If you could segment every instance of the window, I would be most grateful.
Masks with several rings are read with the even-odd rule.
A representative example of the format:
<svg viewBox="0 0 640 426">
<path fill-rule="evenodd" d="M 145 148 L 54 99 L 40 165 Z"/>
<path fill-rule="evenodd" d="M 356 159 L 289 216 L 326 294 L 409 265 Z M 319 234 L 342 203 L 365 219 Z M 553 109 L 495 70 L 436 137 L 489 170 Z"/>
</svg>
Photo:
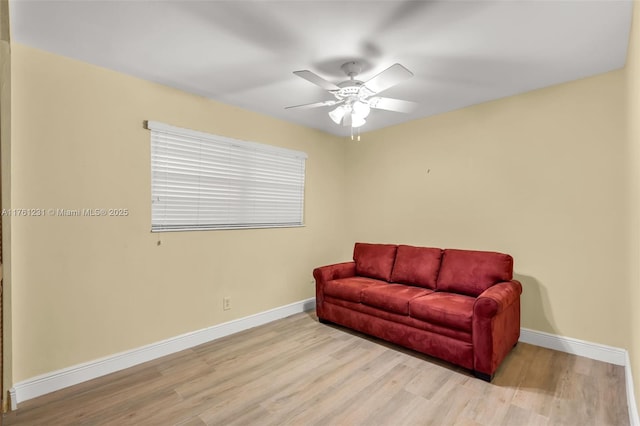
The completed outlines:
<svg viewBox="0 0 640 426">
<path fill-rule="evenodd" d="M 303 226 L 305 164 L 307 155 L 302 152 L 256 143 L 237 140 L 148 121 L 146 126 L 151 132 L 152 231 L 285 227 Z"/>
</svg>

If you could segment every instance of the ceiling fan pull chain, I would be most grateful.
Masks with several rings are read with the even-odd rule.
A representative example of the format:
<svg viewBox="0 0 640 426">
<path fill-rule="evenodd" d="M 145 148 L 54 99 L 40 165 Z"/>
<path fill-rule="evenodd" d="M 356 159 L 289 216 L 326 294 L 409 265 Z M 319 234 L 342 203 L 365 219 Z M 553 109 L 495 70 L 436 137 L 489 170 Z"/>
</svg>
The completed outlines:
<svg viewBox="0 0 640 426">
<path fill-rule="evenodd" d="M 360 127 L 356 128 L 356 136 L 355 140 L 359 141 L 361 140 L 360 133 Z M 353 142 L 354 138 L 354 128 L 352 125 L 350 128 L 351 135 L 351 139 Z"/>
</svg>

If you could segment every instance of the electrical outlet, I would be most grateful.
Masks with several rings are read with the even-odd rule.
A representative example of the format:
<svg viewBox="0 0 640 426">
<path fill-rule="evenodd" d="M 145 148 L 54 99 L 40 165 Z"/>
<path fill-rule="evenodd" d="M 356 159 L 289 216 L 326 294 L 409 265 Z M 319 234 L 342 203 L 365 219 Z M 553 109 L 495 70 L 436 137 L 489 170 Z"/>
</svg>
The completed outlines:
<svg viewBox="0 0 640 426">
<path fill-rule="evenodd" d="M 223 297 L 223 310 L 230 310 L 231 308 L 231 301 L 230 297 Z"/>
</svg>

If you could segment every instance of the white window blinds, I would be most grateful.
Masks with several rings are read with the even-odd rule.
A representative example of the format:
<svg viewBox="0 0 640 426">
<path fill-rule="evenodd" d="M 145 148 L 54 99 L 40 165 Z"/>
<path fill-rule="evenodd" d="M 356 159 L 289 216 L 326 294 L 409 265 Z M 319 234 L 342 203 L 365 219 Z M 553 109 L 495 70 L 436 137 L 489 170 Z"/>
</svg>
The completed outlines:
<svg viewBox="0 0 640 426">
<path fill-rule="evenodd" d="M 147 126 L 151 133 L 152 213 L 152 231 L 168 231 L 175 230 L 286 227 L 301 226 L 303 222 L 305 172 L 306 153 L 257 143 L 237 140 L 148 121 Z"/>
</svg>

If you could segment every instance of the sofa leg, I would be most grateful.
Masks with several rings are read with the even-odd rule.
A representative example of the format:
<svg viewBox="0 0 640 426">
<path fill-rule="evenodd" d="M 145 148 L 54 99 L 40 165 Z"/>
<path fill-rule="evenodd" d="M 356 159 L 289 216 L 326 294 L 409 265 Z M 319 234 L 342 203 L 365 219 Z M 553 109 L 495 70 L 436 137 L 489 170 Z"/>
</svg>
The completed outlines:
<svg viewBox="0 0 640 426">
<path fill-rule="evenodd" d="M 492 374 L 488 374 L 476 371 L 473 371 L 474 376 L 479 379 L 480 379 L 489 383 L 492 381 L 493 377 L 493 375 Z"/>
<path fill-rule="evenodd" d="M 331 322 L 323 318 L 319 317 L 318 318 L 319 322 L 323 324 L 331 324 Z"/>
</svg>

